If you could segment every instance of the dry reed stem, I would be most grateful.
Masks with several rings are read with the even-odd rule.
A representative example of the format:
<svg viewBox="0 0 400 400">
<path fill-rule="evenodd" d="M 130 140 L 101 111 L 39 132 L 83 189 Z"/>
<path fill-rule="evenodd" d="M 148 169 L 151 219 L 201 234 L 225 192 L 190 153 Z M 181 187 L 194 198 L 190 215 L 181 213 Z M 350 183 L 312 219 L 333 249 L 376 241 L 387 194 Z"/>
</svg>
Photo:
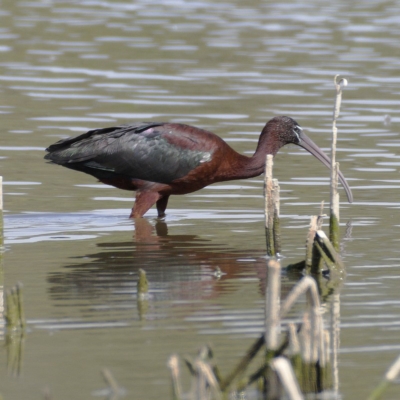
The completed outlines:
<svg viewBox="0 0 400 400">
<path fill-rule="evenodd" d="M 333 112 L 332 133 L 331 162 L 330 198 L 330 238 L 335 248 L 338 249 L 339 243 L 339 223 L 340 219 L 339 214 L 339 205 L 338 180 L 339 166 L 336 162 L 336 154 L 337 132 L 336 121 L 339 116 L 342 97 L 342 91 L 343 87 L 347 86 L 347 79 L 341 79 L 337 82 L 338 74 L 334 78 L 334 82 L 336 93 L 335 103 Z"/>
<path fill-rule="evenodd" d="M 221 391 L 220 391 L 218 382 L 214 374 L 210 365 L 200 360 L 195 360 L 195 368 L 197 372 L 199 381 L 198 382 L 198 389 L 200 389 L 197 393 L 205 393 L 208 385 L 213 393 L 213 398 L 218 400 L 222 398 Z M 199 397 L 202 399 L 204 397 Z"/>
<path fill-rule="evenodd" d="M 376 400 L 380 399 L 383 395 L 384 393 L 390 385 L 390 384 L 396 380 L 400 373 L 400 355 L 390 367 L 386 373 L 385 372 L 384 378 L 380 383 L 374 390 L 368 398 L 368 400 Z"/>
<path fill-rule="evenodd" d="M 385 379 L 388 381 L 393 382 L 397 377 L 400 373 L 400 355 L 385 374 Z"/>
<path fill-rule="evenodd" d="M 289 352 L 290 356 L 294 356 L 299 354 L 300 352 L 300 344 L 297 332 L 297 328 L 295 323 L 289 323 L 288 326 L 289 346 Z"/>
<path fill-rule="evenodd" d="M 276 371 L 280 379 L 281 383 L 287 394 L 290 400 L 301 400 L 304 398 L 301 392 L 297 381 L 292 367 L 290 363 L 286 358 L 282 357 L 277 357 L 272 360 L 271 363 L 272 368 Z"/>
<path fill-rule="evenodd" d="M 280 188 L 279 183 L 277 179 L 273 179 L 272 184 L 272 191 L 273 213 L 273 234 L 275 254 L 277 257 L 281 251 L 281 245 L 280 222 Z"/>
<path fill-rule="evenodd" d="M 334 393 L 339 394 L 339 379 L 338 356 L 338 350 L 340 346 L 340 297 L 338 293 L 334 293 L 331 300 L 330 319 L 331 323 L 330 330 L 330 341 L 332 360 L 332 369 L 333 389 Z"/>
<path fill-rule="evenodd" d="M 342 93 L 343 87 L 347 86 L 348 82 L 344 78 L 337 81 L 338 75 L 334 76 L 334 83 L 336 91 L 336 95 L 334 108 L 333 112 L 332 135 L 331 160 L 331 208 L 337 217 L 339 222 L 339 205 L 337 202 L 338 198 L 334 197 L 337 192 L 337 185 L 338 171 L 336 168 L 336 153 L 337 135 L 337 131 L 336 122 L 339 116 L 342 98 Z"/>
<path fill-rule="evenodd" d="M 345 270 L 344 265 L 337 251 L 326 235 L 322 230 L 318 230 L 316 234 L 316 239 L 322 249 L 321 255 L 325 262 L 327 256 L 333 265 L 329 265 L 328 261 L 328 266 L 334 268 L 338 273 L 343 274 Z M 325 257 L 323 253 L 325 253 Z"/>
<path fill-rule="evenodd" d="M 308 305 L 307 310 L 304 315 L 304 320 L 302 328 L 303 358 L 306 362 L 311 362 L 316 363 L 319 359 L 321 367 L 326 365 L 326 354 L 324 338 L 323 319 L 322 319 L 320 302 L 317 285 L 313 278 L 307 276 L 298 282 L 289 294 L 282 306 L 280 314 L 281 320 L 286 315 L 293 305 L 302 294 L 305 293 L 307 297 L 307 301 Z"/>
<path fill-rule="evenodd" d="M 303 320 L 300 333 L 301 354 L 303 362 L 307 363 L 308 365 L 311 361 L 312 356 L 311 341 L 311 329 L 310 316 L 308 312 L 303 313 Z"/>
<path fill-rule="evenodd" d="M 282 305 L 280 313 L 280 319 L 284 318 L 293 305 L 302 294 L 309 290 L 311 295 L 310 299 L 314 307 L 320 307 L 320 303 L 319 299 L 318 290 L 315 280 L 308 276 L 303 277 L 293 288 Z"/>
<path fill-rule="evenodd" d="M 311 351 L 310 358 L 312 363 L 316 363 L 318 360 L 320 344 L 319 340 L 321 332 L 321 320 L 320 309 L 319 305 L 315 307 L 311 298 L 311 294 L 309 289 L 306 294 L 308 304 L 310 319 L 310 341 Z"/>
<path fill-rule="evenodd" d="M 321 201 L 320 215 L 319 213 L 317 223 L 318 229 L 322 229 L 323 221 L 324 217 L 326 217 L 326 214 L 324 214 L 324 201 Z"/>
<path fill-rule="evenodd" d="M 267 155 L 266 158 L 265 171 L 264 186 L 265 208 L 265 229 L 267 249 L 267 255 L 271 257 L 280 255 L 279 254 L 281 250 L 280 238 L 281 240 L 280 231 L 280 222 L 279 218 L 280 210 L 280 200 L 279 195 L 280 187 L 277 179 L 273 179 L 272 173 L 273 163 L 273 155 Z"/>
<path fill-rule="evenodd" d="M 264 188 L 265 210 L 265 228 L 267 251 L 267 255 L 272 257 L 276 255 L 276 252 L 274 244 L 273 223 L 274 219 L 273 196 L 273 178 L 272 174 L 273 164 L 273 155 L 267 155 L 265 165 Z"/>
<path fill-rule="evenodd" d="M 280 310 L 281 275 L 281 267 L 279 261 L 270 260 L 268 263 L 268 285 L 265 298 L 266 298 L 266 328 L 265 341 L 267 350 L 275 350 L 279 347 L 278 339 L 280 320 L 279 316 Z"/>
<path fill-rule="evenodd" d="M 171 375 L 172 385 L 173 400 L 181 400 L 182 398 L 182 392 L 180 380 L 179 365 L 179 360 L 177 355 L 171 355 L 167 363 L 167 365 L 170 370 Z"/>
<path fill-rule="evenodd" d="M 120 389 L 118 384 L 116 380 L 109 369 L 105 368 L 103 368 L 101 372 L 102 372 L 103 379 L 104 379 L 110 390 L 113 395 L 117 395 L 120 393 Z"/>
</svg>

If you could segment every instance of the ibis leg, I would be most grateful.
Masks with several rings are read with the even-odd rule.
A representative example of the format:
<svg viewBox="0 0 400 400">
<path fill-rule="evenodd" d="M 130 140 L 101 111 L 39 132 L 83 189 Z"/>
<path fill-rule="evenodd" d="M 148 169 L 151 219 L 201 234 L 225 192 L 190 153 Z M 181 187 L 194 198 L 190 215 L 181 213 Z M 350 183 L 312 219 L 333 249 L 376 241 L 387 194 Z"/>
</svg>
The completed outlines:
<svg viewBox="0 0 400 400">
<path fill-rule="evenodd" d="M 161 198 L 158 192 L 136 191 L 136 197 L 134 206 L 131 211 L 130 218 L 140 218 Z"/>
<path fill-rule="evenodd" d="M 161 197 L 156 203 L 158 213 L 158 217 L 162 219 L 165 215 L 165 210 L 166 210 L 169 198 L 169 195 L 164 195 L 166 196 Z"/>
</svg>

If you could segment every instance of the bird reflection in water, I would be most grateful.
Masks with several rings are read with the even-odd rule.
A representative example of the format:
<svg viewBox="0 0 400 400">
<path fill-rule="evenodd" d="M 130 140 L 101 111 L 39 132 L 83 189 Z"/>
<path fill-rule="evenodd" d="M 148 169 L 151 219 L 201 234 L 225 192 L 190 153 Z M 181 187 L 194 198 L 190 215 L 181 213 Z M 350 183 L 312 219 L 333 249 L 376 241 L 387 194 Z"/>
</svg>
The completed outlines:
<svg viewBox="0 0 400 400">
<path fill-rule="evenodd" d="M 199 301 L 206 301 L 239 290 L 244 280 L 260 278 L 259 289 L 261 295 L 265 284 L 265 268 L 266 262 L 264 249 L 237 250 L 231 249 L 225 243 L 219 244 L 196 235 L 176 234 L 169 234 L 167 223 L 156 219 L 154 226 L 147 218 L 131 220 L 135 228 L 132 242 L 106 242 L 97 244 L 99 252 L 85 255 L 82 262 L 66 265 L 57 272 L 49 276 L 51 297 L 55 300 L 72 301 L 87 299 L 93 309 L 111 309 L 121 307 L 135 307 L 131 299 L 136 296 L 136 286 L 139 268 L 145 269 L 150 285 L 151 304 L 163 308 L 162 302 L 169 301 L 181 303 L 187 308 L 195 308 Z M 220 277 L 216 276 L 219 269 L 221 272 Z"/>
</svg>

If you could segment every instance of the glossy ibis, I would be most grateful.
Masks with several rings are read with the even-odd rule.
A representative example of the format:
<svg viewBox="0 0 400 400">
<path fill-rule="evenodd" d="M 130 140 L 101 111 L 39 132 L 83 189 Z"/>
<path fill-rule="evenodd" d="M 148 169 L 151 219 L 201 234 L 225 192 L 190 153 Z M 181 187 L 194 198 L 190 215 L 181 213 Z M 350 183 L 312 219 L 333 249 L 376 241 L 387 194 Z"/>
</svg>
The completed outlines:
<svg viewBox="0 0 400 400">
<path fill-rule="evenodd" d="M 185 194 L 196 191 L 216 182 L 255 177 L 264 172 L 266 154 L 275 155 L 282 146 L 292 143 L 305 149 L 330 168 L 330 159 L 312 140 L 308 138 L 295 120 L 285 116 L 279 116 L 270 120 L 262 130 L 255 153 L 251 158 L 235 152 L 224 140 L 212 133 L 192 126 L 174 123 L 143 122 L 92 130 L 76 137 L 61 140 L 47 148 L 48 153 L 44 158 L 65 167 L 84 172 L 93 176 L 103 183 L 122 189 L 136 191 L 136 199 L 130 217 L 134 218 L 141 217 L 156 203 L 159 218 L 164 216 L 168 201 L 170 195 Z M 345 189 L 349 202 L 353 199 L 351 191 L 343 175 L 340 173 L 339 179 Z"/>
</svg>

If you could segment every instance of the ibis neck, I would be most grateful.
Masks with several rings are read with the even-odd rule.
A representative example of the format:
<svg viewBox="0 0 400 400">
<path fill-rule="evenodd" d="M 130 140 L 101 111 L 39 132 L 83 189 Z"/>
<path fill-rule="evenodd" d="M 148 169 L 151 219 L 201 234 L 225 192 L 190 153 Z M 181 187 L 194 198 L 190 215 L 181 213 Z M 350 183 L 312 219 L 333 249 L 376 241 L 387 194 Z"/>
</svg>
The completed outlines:
<svg viewBox="0 0 400 400">
<path fill-rule="evenodd" d="M 263 131 L 261 135 L 255 152 L 252 157 L 243 156 L 238 154 L 237 161 L 235 168 L 236 173 L 234 179 L 244 179 L 258 176 L 264 173 L 266 157 L 266 155 L 270 154 L 275 156 L 282 145 L 277 141 L 272 141 L 270 135 Z"/>
</svg>

